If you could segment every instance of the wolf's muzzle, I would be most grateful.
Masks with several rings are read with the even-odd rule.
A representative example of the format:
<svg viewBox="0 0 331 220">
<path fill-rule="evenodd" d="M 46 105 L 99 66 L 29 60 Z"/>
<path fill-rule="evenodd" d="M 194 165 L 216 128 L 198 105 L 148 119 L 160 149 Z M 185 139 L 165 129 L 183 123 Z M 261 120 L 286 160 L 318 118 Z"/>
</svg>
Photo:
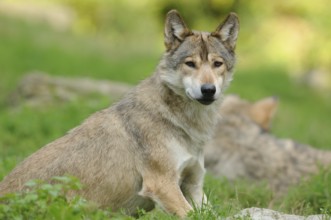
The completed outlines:
<svg viewBox="0 0 331 220">
<path fill-rule="evenodd" d="M 198 100 L 201 104 L 208 105 L 212 103 L 215 99 L 214 98 L 215 92 L 216 94 L 216 89 L 215 85 L 211 84 L 203 84 L 201 87 L 202 98 L 198 99 Z"/>
</svg>

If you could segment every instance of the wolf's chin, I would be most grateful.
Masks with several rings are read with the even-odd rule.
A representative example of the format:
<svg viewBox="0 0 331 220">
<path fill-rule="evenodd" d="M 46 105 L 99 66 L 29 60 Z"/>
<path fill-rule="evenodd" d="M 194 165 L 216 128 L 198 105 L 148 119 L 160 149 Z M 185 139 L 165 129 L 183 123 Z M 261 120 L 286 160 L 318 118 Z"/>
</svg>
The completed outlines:
<svg viewBox="0 0 331 220">
<path fill-rule="evenodd" d="M 202 98 L 203 99 L 197 99 L 198 102 L 204 105 L 209 105 L 213 103 L 216 99 L 208 99 L 210 98 L 206 99 Z"/>
</svg>

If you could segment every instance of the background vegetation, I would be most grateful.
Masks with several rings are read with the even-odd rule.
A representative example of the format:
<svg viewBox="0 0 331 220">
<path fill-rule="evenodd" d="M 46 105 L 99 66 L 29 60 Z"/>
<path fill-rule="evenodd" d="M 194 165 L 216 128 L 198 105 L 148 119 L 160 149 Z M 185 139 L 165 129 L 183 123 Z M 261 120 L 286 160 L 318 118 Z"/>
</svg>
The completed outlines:
<svg viewBox="0 0 331 220">
<path fill-rule="evenodd" d="M 17 1 L 0 1 L 0 176 L 0 180 L 19 162 L 42 146 L 62 135 L 92 113 L 109 105 L 112 100 L 101 97 L 92 103 L 80 100 L 70 103 L 53 106 L 46 106 L 38 109 L 23 105 L 15 108 L 10 107 L 10 95 L 23 75 L 29 71 L 40 70 L 53 75 L 87 77 L 122 81 L 135 84 L 152 73 L 163 51 L 163 22 L 165 13 L 172 8 L 178 8 L 191 28 L 212 31 L 229 11 L 237 12 L 241 21 L 241 30 L 237 46 L 238 62 L 235 78 L 227 93 L 236 93 L 247 99 L 252 100 L 276 94 L 280 99 L 280 107 L 271 132 L 280 137 L 294 139 L 317 147 L 331 150 L 330 126 L 331 122 L 330 80 L 331 60 L 330 25 L 331 19 L 326 0 L 298 0 L 286 1 L 200 0 L 188 1 L 163 0 L 157 1 L 148 0 L 132 1 L 99 0 Z M 292 189 L 285 197 L 277 198 L 262 184 L 256 185 L 242 181 L 231 183 L 224 179 L 216 179 L 207 175 L 205 187 L 214 206 L 213 212 L 193 213 L 192 219 L 213 218 L 217 215 L 228 216 L 246 207 L 267 207 L 291 213 L 304 215 L 331 212 L 331 170 L 322 170 L 320 173 Z M 7 218 L 33 212 L 34 219 L 70 219 L 83 218 L 103 219 L 112 214 L 107 211 L 89 208 L 86 202 L 78 199 L 73 202 L 68 201 L 51 186 L 47 186 L 31 194 L 10 198 L 12 205 L 0 205 L 0 213 L 8 213 Z M 147 214 L 141 211 L 141 219 L 173 219 L 159 211 Z M 76 181 L 69 178 L 60 181 L 60 187 L 76 187 Z M 43 207 L 42 212 L 32 208 L 37 202 Z M 122 219 L 130 218 L 117 213 L 111 217 Z"/>
</svg>

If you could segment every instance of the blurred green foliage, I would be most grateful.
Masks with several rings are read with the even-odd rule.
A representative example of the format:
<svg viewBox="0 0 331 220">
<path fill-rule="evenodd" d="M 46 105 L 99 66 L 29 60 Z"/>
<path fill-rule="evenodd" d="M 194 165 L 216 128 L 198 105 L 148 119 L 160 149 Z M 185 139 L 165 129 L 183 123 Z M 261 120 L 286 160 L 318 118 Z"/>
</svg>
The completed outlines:
<svg viewBox="0 0 331 220">
<path fill-rule="evenodd" d="M 129 53 L 133 51 L 158 52 L 163 51 L 162 40 L 162 34 L 164 18 L 167 11 L 174 8 L 179 10 L 191 28 L 212 31 L 231 10 L 239 15 L 241 22 L 241 29 L 238 41 L 239 64 L 241 68 L 264 65 L 273 65 L 282 66 L 293 78 L 299 78 L 301 82 L 318 87 L 331 89 L 331 43 L 329 39 L 331 35 L 331 31 L 329 27 L 331 23 L 331 17 L 328 7 L 328 0 L 290 0 L 271 1 L 257 0 L 253 1 L 237 0 L 160 0 L 156 1 L 150 0 L 125 0 L 121 1 L 113 0 L 27 0 L 39 5 L 54 4 L 66 7 L 73 13 L 71 30 L 77 34 L 93 36 L 97 39 L 104 41 L 113 48 L 115 53 L 119 51 Z M 22 0 L 11 0 L 19 3 Z M 46 8 L 51 11 L 53 7 Z"/>
<path fill-rule="evenodd" d="M 180 11 L 191 28 L 198 29 L 207 29 L 211 32 L 225 16 L 231 11 L 238 13 L 241 21 L 241 28 L 238 45 L 239 62 L 246 66 L 266 64 L 274 64 L 286 67 L 287 71 L 294 75 L 307 74 L 311 71 L 317 69 L 323 72 L 321 77 L 326 79 L 330 87 L 331 80 L 329 76 L 331 68 L 331 44 L 329 40 L 331 33 L 330 27 L 331 19 L 328 7 L 328 0 L 317 0 L 313 2 L 308 0 L 274 1 L 257 0 L 253 1 L 235 0 L 161 0 L 157 1 L 147 0 L 136 1 L 132 0 L 119 1 L 113 0 L 59 0 L 73 9 L 78 15 L 73 29 L 79 32 L 101 34 L 110 40 L 127 44 L 138 41 L 140 46 L 157 45 L 160 40 L 164 17 L 168 10 L 175 8 Z"/>
</svg>

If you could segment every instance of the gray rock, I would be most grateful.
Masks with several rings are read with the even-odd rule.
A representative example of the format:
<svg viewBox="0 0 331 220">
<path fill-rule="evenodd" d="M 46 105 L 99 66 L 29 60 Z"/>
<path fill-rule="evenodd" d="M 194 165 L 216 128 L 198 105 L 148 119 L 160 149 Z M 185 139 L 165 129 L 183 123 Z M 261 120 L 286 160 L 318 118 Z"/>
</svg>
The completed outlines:
<svg viewBox="0 0 331 220">
<path fill-rule="evenodd" d="M 104 80 L 97 80 L 89 78 L 75 78 L 52 76 L 46 73 L 39 71 L 33 71 L 28 73 L 24 76 L 15 90 L 8 99 L 9 104 L 13 106 L 19 105 L 23 103 L 34 106 L 49 104 L 55 104 L 59 102 L 68 102 L 73 101 L 79 97 L 87 97 L 96 94 L 112 97 L 114 99 L 118 99 L 131 89 L 132 86 L 125 83 L 116 82 Z"/>
<path fill-rule="evenodd" d="M 302 216 L 286 214 L 276 211 L 268 209 L 252 207 L 253 208 L 248 208 L 241 211 L 237 214 L 231 217 L 226 218 L 226 220 L 250 219 L 253 220 L 330 220 L 331 218 L 330 216 L 326 215 L 318 215 Z"/>
</svg>

